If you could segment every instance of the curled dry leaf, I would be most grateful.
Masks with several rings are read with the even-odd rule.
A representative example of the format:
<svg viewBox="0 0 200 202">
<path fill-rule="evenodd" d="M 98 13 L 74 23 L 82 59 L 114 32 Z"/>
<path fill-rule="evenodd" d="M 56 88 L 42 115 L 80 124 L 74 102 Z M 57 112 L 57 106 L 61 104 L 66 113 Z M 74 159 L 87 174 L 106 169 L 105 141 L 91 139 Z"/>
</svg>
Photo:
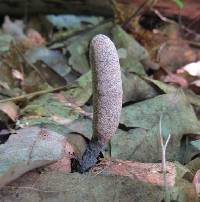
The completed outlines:
<svg viewBox="0 0 200 202">
<path fill-rule="evenodd" d="M 6 102 L 4 103 L 0 103 L 0 110 L 5 113 L 8 117 L 14 121 L 17 119 L 18 113 L 18 107 L 15 103 L 11 102 Z"/>
</svg>

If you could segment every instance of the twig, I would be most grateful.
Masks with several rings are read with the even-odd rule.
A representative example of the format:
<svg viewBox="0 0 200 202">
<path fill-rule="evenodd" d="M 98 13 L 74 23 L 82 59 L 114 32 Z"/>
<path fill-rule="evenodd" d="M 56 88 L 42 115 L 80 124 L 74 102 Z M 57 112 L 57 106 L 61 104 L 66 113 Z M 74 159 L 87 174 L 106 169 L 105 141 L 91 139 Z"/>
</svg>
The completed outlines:
<svg viewBox="0 0 200 202">
<path fill-rule="evenodd" d="M 167 179 L 166 172 L 167 174 L 166 161 L 166 149 L 170 139 L 171 135 L 170 133 L 165 143 L 164 145 L 164 143 L 162 133 L 162 125 L 161 127 L 162 115 L 160 118 L 159 126 L 160 136 L 160 140 L 162 151 L 162 162 L 163 178 L 164 194 L 164 196 L 165 202 L 170 202 L 170 196 L 168 190 Z"/>
<path fill-rule="evenodd" d="M 162 15 L 158 10 L 154 9 L 152 9 L 154 12 L 162 21 L 177 25 L 178 26 L 182 29 L 186 31 L 191 34 L 193 34 L 200 37 L 200 35 L 197 33 L 189 29 L 185 26 L 184 25 L 180 25 L 180 24 Z"/>
<path fill-rule="evenodd" d="M 38 96 L 45 94 L 54 92 L 62 90 L 66 90 L 75 88 L 78 86 L 74 85 L 67 85 L 65 86 L 64 86 L 56 88 L 45 90 L 38 91 L 31 93 L 15 97 L 6 99 L 0 100 L 0 103 L 2 103 L 10 101 L 21 101 L 25 99 L 31 99 Z"/>
<path fill-rule="evenodd" d="M 19 187 L 7 185 L 7 186 L 4 187 L 15 189 L 26 189 L 27 190 L 40 192 L 47 193 L 53 193 L 66 192 L 70 190 L 56 190 L 58 191 L 51 190 L 53 191 L 49 190 L 44 190 L 40 188 L 36 188 L 29 186 L 31 187 L 26 186 L 28 187 L 23 186 L 19 186 Z"/>
</svg>

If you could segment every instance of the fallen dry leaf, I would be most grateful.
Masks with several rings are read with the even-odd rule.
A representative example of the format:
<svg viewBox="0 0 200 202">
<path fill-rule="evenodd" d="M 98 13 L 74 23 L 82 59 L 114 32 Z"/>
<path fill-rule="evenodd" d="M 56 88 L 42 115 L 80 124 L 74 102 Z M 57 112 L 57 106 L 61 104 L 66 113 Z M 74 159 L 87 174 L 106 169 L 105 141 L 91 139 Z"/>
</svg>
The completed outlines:
<svg viewBox="0 0 200 202">
<path fill-rule="evenodd" d="M 188 63 L 192 62 L 196 59 L 196 55 L 191 49 L 188 45 L 188 44 L 183 41 L 181 41 L 176 44 L 166 43 L 166 45 L 161 49 L 159 53 L 160 53 L 159 57 L 160 65 L 171 71 L 175 71 L 178 68 L 183 66 Z"/>
<path fill-rule="evenodd" d="M 8 101 L 10 102 L 0 103 L 0 110 L 5 113 L 8 117 L 14 121 L 17 119 L 18 113 L 18 107 L 14 102 Z"/>
<path fill-rule="evenodd" d="M 104 160 L 106 161 L 103 161 L 92 169 L 93 172 L 97 173 L 101 173 L 101 172 L 112 175 L 126 176 L 132 178 L 132 179 L 136 178 L 141 181 L 152 184 L 163 186 L 163 181 L 162 164 L 160 163 L 144 163 L 129 161 L 118 160 L 108 161 Z M 167 162 L 167 184 L 172 187 L 175 185 L 176 169 L 173 163 L 169 162 Z"/>
<path fill-rule="evenodd" d="M 184 66 L 184 67 L 177 70 L 177 73 L 181 73 L 188 72 L 190 75 L 195 76 L 200 76 L 200 61 L 196 62 L 190 63 Z"/>
<path fill-rule="evenodd" d="M 164 79 L 165 82 L 174 83 L 178 84 L 179 85 L 184 88 L 187 88 L 188 86 L 188 81 L 184 78 L 176 74 L 171 73 L 167 75 Z"/>
<path fill-rule="evenodd" d="M 0 187 L 2 187 L 20 176 L 25 173 L 36 168 L 53 163 L 59 160 L 61 161 L 56 163 L 58 165 L 54 165 L 54 169 L 63 170 L 63 167 L 66 167 L 65 171 L 70 172 L 70 160 L 73 153 L 73 148 L 67 142 L 65 137 L 57 133 L 44 128 L 35 127 L 31 127 L 22 129 L 16 131 L 16 134 L 11 135 L 6 143 L 0 145 L 0 151 L 1 155 L 0 159 Z"/>
<path fill-rule="evenodd" d="M 54 163 L 49 165 L 50 166 L 47 166 L 48 169 L 52 171 L 62 171 L 60 172 L 70 173 L 71 171 L 71 160 L 74 156 L 75 151 L 73 146 L 70 143 L 66 141 L 66 145 L 65 146 L 63 155 L 61 159 Z"/>
<path fill-rule="evenodd" d="M 42 45 L 46 43 L 46 40 L 42 37 L 40 33 L 33 29 L 29 29 L 27 33 L 27 39 L 34 45 Z"/>
</svg>

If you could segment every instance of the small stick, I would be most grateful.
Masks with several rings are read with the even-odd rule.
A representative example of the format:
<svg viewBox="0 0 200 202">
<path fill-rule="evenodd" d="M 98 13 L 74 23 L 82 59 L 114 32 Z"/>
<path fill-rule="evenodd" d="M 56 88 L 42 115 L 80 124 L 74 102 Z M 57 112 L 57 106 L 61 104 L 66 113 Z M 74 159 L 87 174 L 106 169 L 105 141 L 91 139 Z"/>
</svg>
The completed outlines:
<svg viewBox="0 0 200 202">
<path fill-rule="evenodd" d="M 170 198 L 168 190 L 167 179 L 166 172 L 167 174 L 166 161 L 166 149 L 170 139 L 171 135 L 170 133 L 165 143 L 164 145 L 164 142 L 162 134 L 162 128 L 161 123 L 162 119 L 162 115 L 161 114 L 159 125 L 160 136 L 160 140 L 162 151 L 162 162 L 163 178 L 164 194 L 164 196 L 165 202 L 170 202 Z"/>
<path fill-rule="evenodd" d="M 196 36 L 200 36 L 200 35 L 192 30 L 191 30 L 185 26 L 183 25 L 181 25 L 174 21 L 162 15 L 158 10 L 154 9 L 152 9 L 157 16 L 163 21 L 169 23 L 177 25 L 182 29 L 186 31 L 191 34 L 194 34 Z"/>
<path fill-rule="evenodd" d="M 56 88 L 50 89 L 38 91 L 31 93 L 19 96 L 6 99 L 0 100 L 0 103 L 2 103 L 10 101 L 16 102 L 14 101 L 20 101 L 26 99 L 31 99 L 31 98 L 39 96 L 45 94 L 54 92 L 62 90 L 66 90 L 78 87 L 74 85 L 65 85 L 67 86 L 63 86 Z"/>
</svg>

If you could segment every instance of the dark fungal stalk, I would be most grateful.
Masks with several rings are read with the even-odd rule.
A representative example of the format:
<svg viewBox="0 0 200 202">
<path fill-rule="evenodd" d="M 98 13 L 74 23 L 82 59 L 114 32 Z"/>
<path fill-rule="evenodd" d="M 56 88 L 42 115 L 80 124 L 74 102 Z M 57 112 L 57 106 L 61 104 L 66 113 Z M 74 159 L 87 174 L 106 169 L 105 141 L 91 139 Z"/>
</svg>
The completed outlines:
<svg viewBox="0 0 200 202">
<path fill-rule="evenodd" d="M 105 35 L 99 34 L 92 39 L 90 46 L 90 61 L 92 70 L 93 84 L 93 134 L 92 138 L 87 147 L 82 157 L 79 161 L 78 171 L 82 173 L 88 170 L 92 166 L 96 164 L 98 156 L 103 149 L 104 145 L 111 139 L 112 135 L 116 132 L 119 122 L 120 115 L 122 106 L 122 93 L 123 95 L 122 87 L 121 74 L 119 60 L 116 48 L 112 41 Z"/>
</svg>

